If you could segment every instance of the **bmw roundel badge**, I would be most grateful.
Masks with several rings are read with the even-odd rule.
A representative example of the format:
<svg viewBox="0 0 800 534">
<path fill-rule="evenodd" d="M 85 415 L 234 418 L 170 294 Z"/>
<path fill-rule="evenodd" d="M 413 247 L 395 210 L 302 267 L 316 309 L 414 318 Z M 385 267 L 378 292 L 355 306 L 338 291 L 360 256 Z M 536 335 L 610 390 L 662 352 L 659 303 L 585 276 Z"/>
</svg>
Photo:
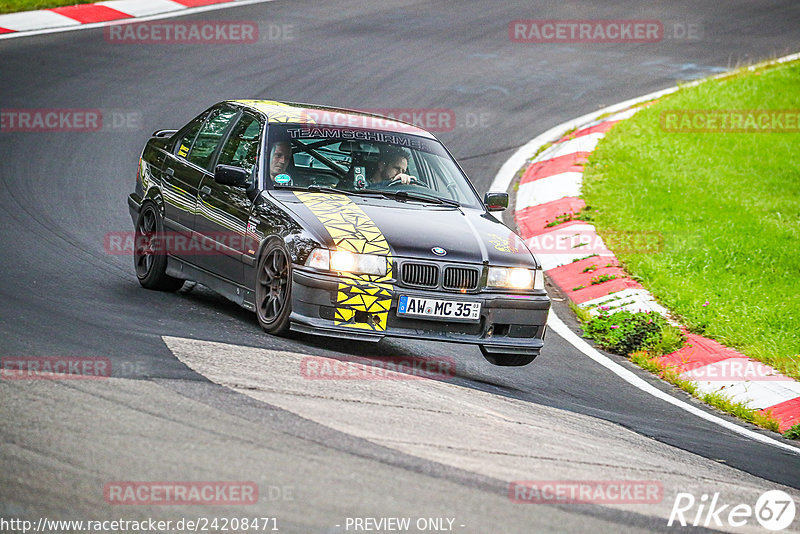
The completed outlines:
<svg viewBox="0 0 800 534">
<path fill-rule="evenodd" d="M 446 250 L 440 247 L 434 247 L 430 250 L 436 255 L 439 256 L 443 256 L 447 254 Z"/>
</svg>

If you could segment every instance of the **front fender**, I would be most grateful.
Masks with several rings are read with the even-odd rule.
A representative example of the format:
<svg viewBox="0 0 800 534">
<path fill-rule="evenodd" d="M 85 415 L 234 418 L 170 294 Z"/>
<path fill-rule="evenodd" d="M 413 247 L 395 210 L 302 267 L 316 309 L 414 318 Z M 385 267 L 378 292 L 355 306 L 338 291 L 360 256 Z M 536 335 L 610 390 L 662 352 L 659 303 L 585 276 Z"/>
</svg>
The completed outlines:
<svg viewBox="0 0 800 534">
<path fill-rule="evenodd" d="M 304 226 L 302 220 L 298 220 L 294 214 L 278 203 L 262 196 L 258 200 L 250 219 L 251 227 L 249 231 L 254 233 L 258 240 L 259 244 L 257 257 L 259 257 L 267 243 L 273 239 L 281 239 L 289 253 L 292 263 L 303 264 L 313 249 L 322 246 L 319 241 Z"/>
<path fill-rule="evenodd" d="M 153 185 L 148 189 L 143 198 L 142 202 L 149 200 L 155 203 L 159 210 L 161 216 L 163 217 L 165 212 L 164 199 L 161 191 L 159 187 Z"/>
</svg>

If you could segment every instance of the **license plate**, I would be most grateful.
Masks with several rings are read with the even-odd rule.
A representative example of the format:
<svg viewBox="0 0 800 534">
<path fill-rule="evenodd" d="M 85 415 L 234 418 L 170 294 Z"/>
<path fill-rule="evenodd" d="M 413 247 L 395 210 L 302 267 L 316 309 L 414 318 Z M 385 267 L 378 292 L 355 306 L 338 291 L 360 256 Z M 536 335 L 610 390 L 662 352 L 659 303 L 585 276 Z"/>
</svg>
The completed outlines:
<svg viewBox="0 0 800 534">
<path fill-rule="evenodd" d="M 400 296 L 398 303 L 398 315 L 405 316 L 412 316 L 433 319 L 456 319 L 472 321 L 478 321 L 480 317 L 481 302 L 475 302 L 452 301 L 406 296 Z"/>
</svg>

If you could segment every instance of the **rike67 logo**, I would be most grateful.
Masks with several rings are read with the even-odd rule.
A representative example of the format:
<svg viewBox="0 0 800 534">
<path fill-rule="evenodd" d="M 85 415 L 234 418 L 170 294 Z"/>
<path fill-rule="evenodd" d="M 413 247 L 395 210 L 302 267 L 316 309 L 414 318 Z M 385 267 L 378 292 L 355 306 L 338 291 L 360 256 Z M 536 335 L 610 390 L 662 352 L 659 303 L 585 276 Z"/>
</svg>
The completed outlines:
<svg viewBox="0 0 800 534">
<path fill-rule="evenodd" d="M 790 526 L 794 520 L 796 511 L 794 500 L 786 492 L 779 490 L 772 490 L 764 493 L 758 498 L 754 506 L 745 503 L 733 504 L 729 503 L 723 504 L 720 500 L 720 494 L 716 492 L 712 495 L 704 494 L 698 499 L 690 493 L 681 492 L 677 494 L 668 522 L 668 526 L 678 525 L 682 526 L 723 527 L 727 526 L 740 527 L 757 522 L 762 527 L 770 531 L 781 531 Z"/>
</svg>

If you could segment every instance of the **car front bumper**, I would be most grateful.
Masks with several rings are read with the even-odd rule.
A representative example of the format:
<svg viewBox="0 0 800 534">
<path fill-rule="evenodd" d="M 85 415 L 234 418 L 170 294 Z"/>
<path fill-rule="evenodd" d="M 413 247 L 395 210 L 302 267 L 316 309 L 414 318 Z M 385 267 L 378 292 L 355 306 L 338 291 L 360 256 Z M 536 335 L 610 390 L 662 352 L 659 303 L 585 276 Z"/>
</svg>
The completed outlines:
<svg viewBox="0 0 800 534">
<path fill-rule="evenodd" d="M 336 319 L 337 297 L 342 279 L 336 276 L 294 265 L 293 274 L 291 328 L 295 331 L 361 340 L 378 341 L 384 337 L 398 337 L 482 345 L 487 352 L 502 354 L 538 354 L 543 345 L 550 300 L 544 292 L 526 295 L 486 292 L 465 294 L 450 292 L 423 290 L 391 286 L 391 300 L 384 329 L 369 321 L 369 313 L 357 312 L 353 321 L 347 322 Z M 397 316 L 398 299 L 402 295 L 453 301 L 481 302 L 480 321 L 446 320 L 434 320 Z"/>
</svg>

